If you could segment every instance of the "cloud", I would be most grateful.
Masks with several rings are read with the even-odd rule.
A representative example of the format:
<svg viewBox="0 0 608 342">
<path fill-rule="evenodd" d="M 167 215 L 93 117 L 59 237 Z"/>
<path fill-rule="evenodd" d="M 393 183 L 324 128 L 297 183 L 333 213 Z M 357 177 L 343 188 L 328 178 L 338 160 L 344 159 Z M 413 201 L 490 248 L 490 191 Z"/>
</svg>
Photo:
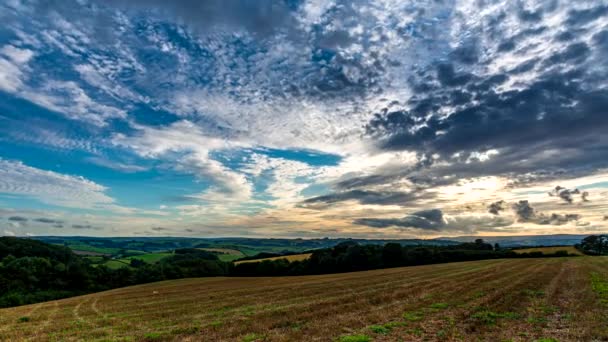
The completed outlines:
<svg viewBox="0 0 608 342">
<path fill-rule="evenodd" d="M 65 207 L 75 208 L 119 210 L 123 208 L 116 205 L 114 199 L 105 194 L 107 188 L 82 177 L 61 174 L 28 166 L 18 161 L 12 161 L 0 159 L 0 193 L 11 194 L 34 198 L 44 203 Z"/>
<path fill-rule="evenodd" d="M 606 168 L 608 92 L 606 88 L 608 45 L 605 4 L 573 2 L 497 2 L 480 9 L 478 2 L 388 1 L 374 3 L 321 0 L 297 2 L 256 1 L 95 1 L 91 3 L 68 0 L 49 4 L 7 2 L 0 5 L 6 35 L 0 43 L 0 89 L 6 98 L 0 116 L 1 143 L 18 146 L 18 151 L 41 148 L 53 158 L 62 153 L 86 163 L 83 175 L 98 180 L 92 172 L 136 173 L 150 168 L 149 174 L 131 175 L 111 189 L 77 176 L 36 169 L 25 153 L 24 163 L 0 161 L 0 192 L 67 208 L 107 210 L 133 214 L 135 209 L 119 207 L 110 195 L 138 196 L 127 191 L 138 178 L 158 173 L 157 183 L 181 175 L 180 182 L 192 181 L 190 193 L 169 193 L 151 197 L 181 199 L 183 205 L 165 211 L 164 220 L 132 218 L 125 225 L 150 233 L 150 227 L 165 227 L 173 219 L 204 225 L 200 231 L 213 232 L 213 228 L 249 233 L 245 224 L 230 230 L 230 225 L 250 219 L 265 232 L 301 232 L 315 225 L 333 233 L 374 232 L 373 225 L 386 227 L 381 234 L 401 234 L 408 229 L 459 232 L 497 229 L 515 218 L 522 221 L 510 229 L 524 230 L 539 224 L 576 225 L 584 218 L 601 218 L 604 191 L 579 184 L 567 179 L 599 174 Z M 339 155 L 337 165 L 318 165 L 262 154 L 266 148 L 317 150 Z M 441 208 L 443 223 L 424 217 L 426 208 Z M 568 186 L 554 195 L 559 200 L 547 201 L 546 189 L 557 184 Z M 577 213 L 562 212 L 561 201 L 576 203 Z M 524 199 L 531 201 L 514 209 L 510 205 Z M 89 222 L 85 216 L 65 222 Z M 35 104 L 29 112 L 23 99 Z M 367 224 L 352 226 L 355 219 Z"/>
<path fill-rule="evenodd" d="M 138 134 L 130 137 L 120 134 L 115 135 L 112 140 L 115 145 L 128 148 L 144 158 L 167 158 L 172 161 L 174 170 L 185 173 L 192 174 L 197 177 L 211 182 L 211 187 L 205 192 L 198 194 L 193 194 L 191 197 L 207 201 L 246 200 L 251 196 L 251 185 L 244 175 L 233 171 L 222 165 L 219 161 L 212 159 L 209 154 L 211 150 L 217 150 L 226 149 L 232 146 L 239 146 L 238 142 L 233 144 L 217 138 L 205 136 L 199 127 L 188 121 L 183 120 L 163 128 L 140 127 Z"/>
<path fill-rule="evenodd" d="M 443 211 L 439 209 L 429 209 L 415 212 L 402 218 L 363 218 L 357 219 L 353 222 L 354 224 L 367 226 L 375 228 L 381 228 L 396 227 L 406 229 L 437 232 L 466 233 L 476 233 L 484 231 L 493 231 L 498 228 L 511 225 L 513 222 L 508 219 L 494 216 L 480 215 L 444 215 Z"/>
<path fill-rule="evenodd" d="M 420 197 L 416 194 L 406 192 L 386 191 L 385 192 L 361 190 L 352 190 L 349 191 L 334 193 L 326 195 L 309 198 L 303 201 L 302 205 L 322 203 L 329 204 L 353 200 L 363 204 L 390 205 L 404 205 Z"/>
<path fill-rule="evenodd" d="M 8 92 L 14 92 L 22 87 L 24 79 L 26 78 L 27 64 L 34 54 L 31 50 L 18 48 L 12 45 L 4 45 L 0 50 L 0 90 Z"/>
<path fill-rule="evenodd" d="M 8 218 L 9 221 L 20 222 L 27 222 L 28 220 L 28 218 L 19 216 L 12 216 Z"/>
<path fill-rule="evenodd" d="M 212 31 L 227 31 L 231 32 L 243 30 L 256 35 L 265 36 L 287 29 L 287 24 L 295 19 L 292 12 L 286 2 L 265 0 L 252 2 L 241 0 L 222 1 L 218 0 L 199 1 L 193 0 L 177 0 L 169 2 L 157 0 L 139 0 L 126 2 L 113 0 L 101 2 L 105 4 L 110 4 L 124 8 L 138 9 L 150 14 L 160 16 L 164 19 L 170 17 L 175 21 L 185 24 L 194 29 L 204 33 Z"/>
<path fill-rule="evenodd" d="M 83 229 L 87 230 L 90 229 L 95 230 L 99 230 L 102 228 L 95 227 L 89 224 L 73 224 L 71 227 L 75 229 Z"/>
<path fill-rule="evenodd" d="M 501 200 L 488 205 L 488 212 L 494 214 L 494 215 L 498 215 L 500 212 L 501 211 L 505 209 L 504 206 L 506 203 L 505 201 Z"/>
<path fill-rule="evenodd" d="M 20 96 L 38 105 L 66 116 L 71 119 L 84 121 L 97 126 L 105 126 L 110 119 L 125 119 L 127 115 L 126 111 L 95 101 L 75 82 L 71 81 L 67 81 L 47 80 L 41 87 L 33 89 L 25 89 L 19 93 Z"/>
<path fill-rule="evenodd" d="M 586 191 L 582 192 L 578 189 L 569 190 L 560 186 L 556 186 L 549 194 L 551 196 L 556 196 L 560 198 L 566 202 L 570 204 L 574 202 L 573 194 L 574 195 L 580 195 L 581 201 L 585 202 L 589 202 L 587 198 L 589 194 Z"/>
<path fill-rule="evenodd" d="M 140 172 L 148 170 L 148 167 L 132 164 L 124 163 L 104 158 L 97 156 L 92 156 L 85 160 L 93 164 L 114 170 L 126 173 L 133 173 Z"/>
<path fill-rule="evenodd" d="M 578 214 L 562 214 L 552 213 L 551 215 L 547 215 L 543 213 L 537 211 L 531 206 L 529 202 L 525 200 L 522 200 L 512 205 L 515 212 L 519 222 L 527 222 L 534 223 L 540 225 L 561 225 L 566 224 L 573 221 L 578 221 L 582 216 Z"/>
<path fill-rule="evenodd" d="M 32 221 L 37 222 L 49 224 L 59 225 L 63 224 L 63 221 L 58 220 L 54 219 L 46 218 L 37 218 L 32 220 Z"/>
<path fill-rule="evenodd" d="M 600 156 L 608 151 L 608 146 L 601 137 L 608 124 L 602 108 L 608 104 L 608 94 L 601 80 L 608 71 L 605 67 L 598 67 L 596 62 L 607 57 L 606 51 L 595 45 L 584 42 L 600 34 L 596 25 L 582 24 L 576 40 L 568 43 L 556 42 L 554 38 L 561 33 L 557 25 L 541 26 L 536 23 L 546 20 L 570 21 L 574 13 L 586 13 L 585 10 L 575 10 L 564 4 L 523 15 L 516 16 L 518 6 L 505 3 L 456 28 L 463 30 L 463 37 L 473 37 L 473 43 L 467 53 L 466 62 L 455 57 L 439 60 L 413 74 L 409 82 L 417 94 L 401 99 L 398 105 L 386 107 L 378 112 L 366 126 L 366 133 L 384 150 L 415 150 L 428 155 L 434 154 L 450 166 L 445 169 L 445 173 L 460 166 L 476 176 L 554 171 L 558 169 L 589 173 L 608 164 Z M 484 162 L 481 168 L 470 167 L 470 160 L 454 158 L 455 155 L 467 156 L 472 153 L 494 150 L 498 153 Z M 597 10 L 597 18 L 605 15 L 603 11 Z M 462 177 L 454 171 L 454 179 Z M 460 53 L 457 46 L 451 53 Z M 478 63 L 470 64 L 476 57 Z"/>
<path fill-rule="evenodd" d="M 8 230 L 4 230 L 4 232 L 3 230 L 4 236 L 16 236 L 16 233 L 13 231 Z"/>
<path fill-rule="evenodd" d="M 526 222 L 533 220 L 536 216 L 535 210 L 534 209 L 527 200 L 522 200 L 518 202 L 513 204 L 513 209 L 515 213 L 519 220 Z"/>
<path fill-rule="evenodd" d="M 426 210 L 415 212 L 401 219 L 360 219 L 355 221 L 355 224 L 359 224 L 377 227 L 378 228 L 384 228 L 390 226 L 410 227 L 415 228 L 429 230 L 438 230 L 446 225 L 443 216 L 443 212 L 438 209 L 429 209 L 431 210 Z"/>
</svg>

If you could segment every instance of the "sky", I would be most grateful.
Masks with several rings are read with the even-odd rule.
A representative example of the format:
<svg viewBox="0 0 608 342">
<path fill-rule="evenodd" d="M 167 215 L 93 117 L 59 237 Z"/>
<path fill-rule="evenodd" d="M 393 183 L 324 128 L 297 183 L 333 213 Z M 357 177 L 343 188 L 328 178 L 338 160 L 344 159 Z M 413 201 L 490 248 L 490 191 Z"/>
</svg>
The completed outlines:
<svg viewBox="0 0 608 342">
<path fill-rule="evenodd" d="M 442 236 L 481 235 L 592 234 L 608 230 L 608 1 L 361 0 L 172 0 L 84 0 L 38 1 L 0 0 L 0 177 L 0 235 L 75 235 L 112 236 L 432 238 Z"/>
</svg>

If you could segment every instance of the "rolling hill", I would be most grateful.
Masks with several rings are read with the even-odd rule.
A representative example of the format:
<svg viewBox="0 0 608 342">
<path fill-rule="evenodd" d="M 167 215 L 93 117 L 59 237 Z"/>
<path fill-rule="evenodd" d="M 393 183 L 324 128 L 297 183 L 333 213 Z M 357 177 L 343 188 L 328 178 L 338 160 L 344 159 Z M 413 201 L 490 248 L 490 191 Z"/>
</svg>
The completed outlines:
<svg viewBox="0 0 608 342">
<path fill-rule="evenodd" d="M 509 259 L 464 262 L 315 276 L 239 278 L 193 278 L 140 285 L 61 300 L 0 310 L 0 340 L 14 341 L 35 339 L 64 340 L 98 340 L 261 341 L 292 341 L 307 340 L 330 341 L 441 341 L 445 340 L 524 341 L 574 341 L 605 340 L 608 336 L 605 324 L 608 312 L 608 257 L 572 257 L 568 258 Z"/>
<path fill-rule="evenodd" d="M 447 237 L 441 237 L 436 239 L 440 241 L 446 241 L 467 242 L 475 239 L 480 238 L 489 243 L 499 243 L 502 247 L 547 246 L 556 246 L 575 245 L 588 235 L 580 234 L 555 234 L 551 235 L 531 235 L 509 236 L 469 236 Z"/>
</svg>

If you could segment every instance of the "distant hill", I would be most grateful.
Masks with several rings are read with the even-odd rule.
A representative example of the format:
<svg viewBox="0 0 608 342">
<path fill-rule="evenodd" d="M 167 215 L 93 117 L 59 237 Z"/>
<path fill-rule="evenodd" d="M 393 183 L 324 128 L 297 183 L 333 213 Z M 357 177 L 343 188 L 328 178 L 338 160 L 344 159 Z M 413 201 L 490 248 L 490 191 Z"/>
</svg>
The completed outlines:
<svg viewBox="0 0 608 342">
<path fill-rule="evenodd" d="M 263 252 L 272 252 L 276 253 L 289 252 L 304 252 L 316 249 L 332 247 L 340 243 L 352 241 L 361 244 L 376 244 L 383 245 L 388 242 L 395 242 L 404 245 L 429 245 L 440 246 L 457 244 L 458 242 L 441 239 L 401 239 L 397 240 L 387 239 L 366 239 L 332 238 L 303 239 L 249 238 L 234 237 L 220 238 L 159 237 L 98 237 L 64 236 L 39 236 L 30 238 L 48 243 L 67 246 L 73 250 L 114 255 L 129 255 L 139 252 L 151 253 L 182 248 L 221 248 L 234 249 L 240 251 L 246 255 L 253 255 Z"/>
<path fill-rule="evenodd" d="M 480 238 L 489 243 L 498 243 L 505 247 L 575 245 L 589 234 L 557 234 L 553 235 L 488 236 L 473 236 L 443 237 L 432 239 L 363 239 L 341 238 L 316 238 L 310 239 L 296 238 L 292 239 L 282 238 L 249 238 L 235 237 L 213 238 L 169 237 L 104 237 L 60 236 L 40 236 L 31 238 L 49 243 L 67 246 L 83 254 L 83 251 L 111 255 L 131 255 L 139 252 L 152 253 L 181 248 L 225 248 L 238 250 L 248 256 L 255 255 L 261 252 L 281 253 L 286 252 L 306 252 L 310 250 L 332 247 L 340 243 L 352 241 L 363 245 L 368 244 L 384 245 L 389 242 L 399 243 L 406 246 L 416 245 L 435 246 L 453 245 L 464 242 L 470 242 Z"/>
<path fill-rule="evenodd" d="M 579 243 L 585 237 L 590 234 L 556 234 L 554 235 L 532 235 L 510 236 L 471 236 L 445 237 L 437 238 L 437 240 L 448 240 L 462 242 L 468 242 L 480 238 L 489 243 L 498 243 L 504 247 L 542 246 L 549 246 L 572 245 Z"/>
</svg>

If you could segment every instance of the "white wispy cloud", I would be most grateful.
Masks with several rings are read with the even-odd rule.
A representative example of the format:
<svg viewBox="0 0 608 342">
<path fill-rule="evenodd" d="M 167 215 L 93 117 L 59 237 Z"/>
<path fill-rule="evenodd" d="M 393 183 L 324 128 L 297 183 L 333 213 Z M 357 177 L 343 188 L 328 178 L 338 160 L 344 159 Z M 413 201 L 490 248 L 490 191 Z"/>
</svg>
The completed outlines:
<svg viewBox="0 0 608 342">
<path fill-rule="evenodd" d="M 107 188 L 82 177 L 62 174 L 28 166 L 18 161 L 0 159 L 0 193 L 24 196 L 38 200 L 44 203 L 65 207 L 89 209 L 121 209 L 115 204 L 115 200 L 106 194 Z"/>
<path fill-rule="evenodd" d="M 28 69 L 27 64 L 34 54 L 31 50 L 18 48 L 12 45 L 4 45 L 0 50 L 0 89 L 9 92 L 15 92 L 23 86 L 24 79 L 27 77 L 27 71 Z"/>
<path fill-rule="evenodd" d="M 165 159 L 172 164 L 172 168 L 177 171 L 190 174 L 210 182 L 211 186 L 202 193 L 193 193 L 192 197 L 208 202 L 245 201 L 251 197 L 252 191 L 252 186 L 245 176 L 226 167 L 220 162 L 211 158 L 209 152 L 245 145 L 238 142 L 229 142 L 223 139 L 206 136 L 200 128 L 192 123 L 184 120 L 175 123 L 168 127 L 160 128 L 155 128 L 140 126 L 137 133 L 131 136 L 120 134 L 113 135 L 112 141 L 115 145 L 127 148 L 145 158 Z"/>
</svg>

